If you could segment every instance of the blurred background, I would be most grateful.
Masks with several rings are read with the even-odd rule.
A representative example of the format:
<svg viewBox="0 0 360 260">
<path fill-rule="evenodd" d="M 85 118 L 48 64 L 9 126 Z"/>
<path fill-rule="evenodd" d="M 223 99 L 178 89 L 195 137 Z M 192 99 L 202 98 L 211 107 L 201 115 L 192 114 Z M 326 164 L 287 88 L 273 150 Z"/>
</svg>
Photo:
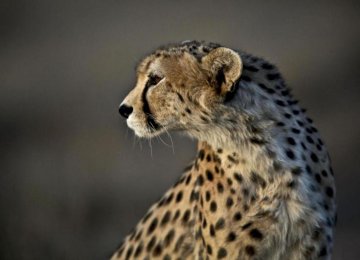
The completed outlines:
<svg viewBox="0 0 360 260">
<path fill-rule="evenodd" d="M 360 259 L 360 177 L 359 173 L 360 151 L 360 113 L 360 1 L 177 1 L 173 0 L 153 1 L 25 1 L 1 0 L 0 6 L 0 259 L 106 259 L 154 201 L 176 180 L 184 167 L 194 156 L 195 142 L 183 136 L 173 135 L 174 150 L 157 140 L 150 142 L 137 140 L 117 113 L 118 105 L 135 83 L 135 65 L 146 53 L 165 43 L 194 39 L 218 42 L 230 47 L 239 48 L 266 58 L 279 67 L 295 95 L 307 109 L 319 128 L 331 154 L 337 181 L 339 214 L 333 259 Z M 169 138 L 163 135 L 164 142 L 170 144 Z"/>
</svg>

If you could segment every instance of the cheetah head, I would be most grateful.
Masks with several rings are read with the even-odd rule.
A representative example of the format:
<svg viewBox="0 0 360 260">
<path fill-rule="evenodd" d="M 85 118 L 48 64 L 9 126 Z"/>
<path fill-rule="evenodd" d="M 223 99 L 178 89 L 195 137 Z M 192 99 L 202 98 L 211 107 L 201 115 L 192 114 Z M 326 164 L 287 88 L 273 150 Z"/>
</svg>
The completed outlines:
<svg viewBox="0 0 360 260">
<path fill-rule="evenodd" d="M 217 113 L 214 113 L 234 91 L 234 84 L 240 77 L 242 70 L 242 61 L 238 53 L 228 48 L 216 46 L 198 46 L 195 51 L 188 43 L 176 47 L 158 50 L 144 59 L 137 68 L 137 81 L 135 86 L 121 103 L 119 110 L 120 114 L 126 118 L 128 126 L 140 137 L 150 138 L 168 130 L 182 130 L 195 136 L 204 129 L 209 127 L 209 123 L 213 121 L 211 117 Z"/>
</svg>

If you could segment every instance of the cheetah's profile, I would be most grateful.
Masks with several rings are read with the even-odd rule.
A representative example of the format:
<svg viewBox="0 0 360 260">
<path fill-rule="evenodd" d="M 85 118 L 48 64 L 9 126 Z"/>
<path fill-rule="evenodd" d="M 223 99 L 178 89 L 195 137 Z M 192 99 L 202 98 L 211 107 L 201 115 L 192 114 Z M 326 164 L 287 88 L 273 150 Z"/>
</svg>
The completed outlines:
<svg viewBox="0 0 360 260">
<path fill-rule="evenodd" d="M 215 44 L 192 41 L 159 48 L 140 63 L 137 70 L 137 84 L 121 104 L 119 113 L 127 119 L 127 124 L 138 136 L 150 138 L 168 130 L 180 130 L 199 140 L 197 157 L 174 186 L 170 188 L 160 200 L 153 205 L 131 234 L 126 237 L 112 259 L 304 259 L 331 259 L 336 210 L 334 200 L 335 194 L 334 179 L 328 154 L 317 130 L 294 99 L 276 68 L 262 59 Z"/>
</svg>

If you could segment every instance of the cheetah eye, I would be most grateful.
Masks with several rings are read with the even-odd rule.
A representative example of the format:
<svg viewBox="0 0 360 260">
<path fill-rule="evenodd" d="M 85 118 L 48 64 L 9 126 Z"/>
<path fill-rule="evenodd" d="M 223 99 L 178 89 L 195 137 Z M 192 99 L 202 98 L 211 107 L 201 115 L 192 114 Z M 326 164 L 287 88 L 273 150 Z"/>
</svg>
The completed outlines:
<svg viewBox="0 0 360 260">
<path fill-rule="evenodd" d="M 150 76 L 149 74 L 149 78 L 147 84 L 150 86 L 154 86 L 158 84 L 162 79 L 162 77 L 155 75 L 151 74 Z"/>
</svg>

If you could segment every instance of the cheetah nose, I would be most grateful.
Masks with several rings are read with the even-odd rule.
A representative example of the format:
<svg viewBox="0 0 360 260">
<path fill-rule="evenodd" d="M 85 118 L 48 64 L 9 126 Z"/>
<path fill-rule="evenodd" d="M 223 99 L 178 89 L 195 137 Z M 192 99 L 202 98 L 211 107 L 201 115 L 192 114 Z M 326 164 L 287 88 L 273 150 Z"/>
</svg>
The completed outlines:
<svg viewBox="0 0 360 260">
<path fill-rule="evenodd" d="M 125 105 L 124 103 L 123 106 L 122 104 L 119 108 L 119 111 L 120 115 L 127 119 L 129 117 L 133 110 L 133 107 Z"/>
</svg>

